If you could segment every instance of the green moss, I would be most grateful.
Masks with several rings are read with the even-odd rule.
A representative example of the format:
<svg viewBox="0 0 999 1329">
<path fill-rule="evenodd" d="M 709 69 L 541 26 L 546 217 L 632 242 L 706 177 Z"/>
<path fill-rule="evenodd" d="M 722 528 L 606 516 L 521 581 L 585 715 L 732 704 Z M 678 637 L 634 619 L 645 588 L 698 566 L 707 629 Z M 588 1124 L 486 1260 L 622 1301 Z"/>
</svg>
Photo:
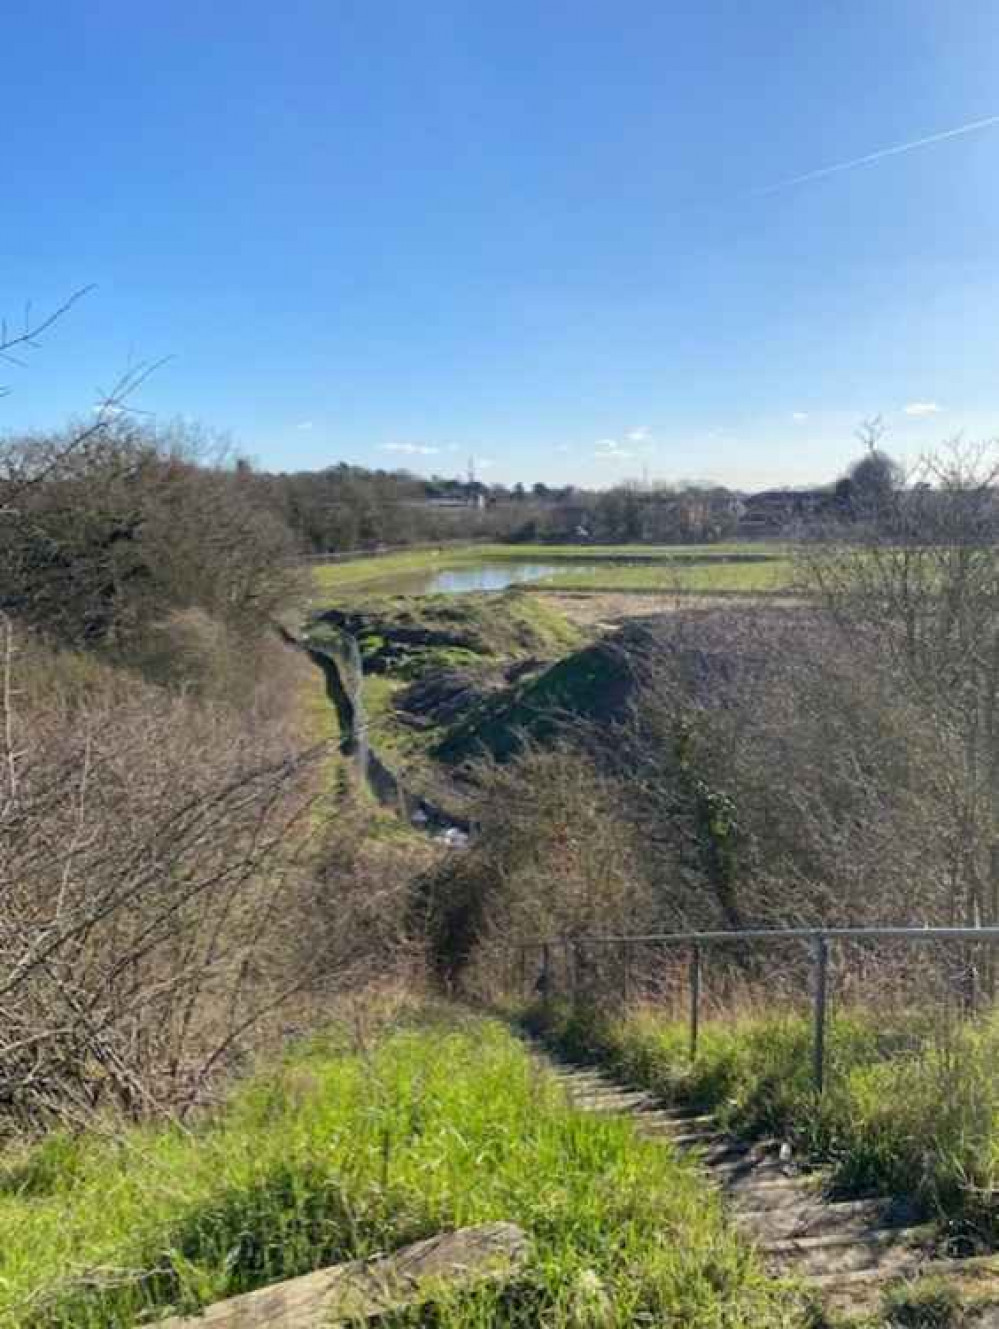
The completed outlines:
<svg viewBox="0 0 999 1329">
<path fill-rule="evenodd" d="M 365 706 L 370 743 L 389 760 L 406 767 L 409 782 L 422 786 L 436 779 L 431 753 L 446 732 L 428 716 L 408 722 L 395 710 L 394 699 L 405 684 L 454 670 L 481 680 L 482 688 L 503 687 L 508 668 L 558 658 L 578 645 L 582 636 L 557 610 L 518 590 L 499 594 L 425 597 L 367 596 L 353 601 L 348 608 L 314 618 L 309 625 L 309 638 L 343 656 L 346 633 L 357 641 L 363 661 Z"/>
<path fill-rule="evenodd" d="M 365 596 L 351 601 L 346 607 L 318 612 L 309 623 L 310 638 L 335 642 L 343 631 L 357 639 L 367 668 L 392 670 L 421 650 L 464 652 L 463 661 L 473 656 L 498 663 L 531 655 L 551 659 L 578 644 L 581 634 L 558 611 L 517 589 L 502 593 L 453 596 Z"/>
<path fill-rule="evenodd" d="M 605 722 L 622 715 L 635 685 L 633 662 L 619 640 L 612 642 L 601 641 L 564 657 L 539 675 L 485 705 L 453 728 L 434 751 L 439 760 L 454 764 L 485 752 L 502 761 L 520 749 L 524 736 L 546 743 L 568 722 L 589 721 Z M 637 638 L 642 634 L 640 628 L 631 635 Z"/>
</svg>

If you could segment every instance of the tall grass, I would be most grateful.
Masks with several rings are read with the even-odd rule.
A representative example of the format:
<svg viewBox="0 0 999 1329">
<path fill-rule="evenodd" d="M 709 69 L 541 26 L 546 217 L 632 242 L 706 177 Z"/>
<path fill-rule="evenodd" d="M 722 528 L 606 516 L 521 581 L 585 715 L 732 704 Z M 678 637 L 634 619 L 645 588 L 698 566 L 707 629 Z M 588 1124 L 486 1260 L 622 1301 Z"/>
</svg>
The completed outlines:
<svg viewBox="0 0 999 1329">
<path fill-rule="evenodd" d="M 819 1099 L 812 1083 L 812 1033 L 809 1019 L 799 1015 L 767 1014 L 713 1020 L 702 1026 L 697 1058 L 690 1062 L 687 1025 L 646 1007 L 615 1016 L 554 1006 L 527 1013 L 530 1026 L 576 1057 L 605 1064 L 624 1080 L 654 1089 L 667 1099 L 715 1112 L 724 1127 L 751 1136 L 774 1134 L 791 1142 L 798 1156 L 830 1165 L 833 1185 L 846 1194 L 875 1190 L 912 1196 L 931 1214 L 960 1222 L 992 1241 L 999 1233 L 999 1021 L 993 1017 L 961 1024 L 920 1014 L 888 1027 L 880 1013 L 839 1013 L 829 1024 L 826 1090 Z"/>
<path fill-rule="evenodd" d="M 620 1326 L 662 1322 L 688 1326 L 786 1326 L 803 1323 L 800 1299 L 760 1275 L 750 1256 L 723 1224 L 718 1204 L 692 1170 L 661 1146 L 640 1142 L 626 1122 L 577 1114 L 506 1029 L 493 1021 L 450 1018 L 393 1030 L 364 1052 L 336 1034 L 291 1053 L 283 1064 L 248 1081 L 218 1118 L 189 1134 L 179 1129 L 141 1130 L 110 1141 L 54 1136 L 20 1156 L 5 1159 L 0 1198 L 0 1324 L 29 1326 L 128 1326 L 166 1306 L 185 1310 L 334 1261 L 384 1251 L 443 1229 L 495 1218 L 523 1225 L 533 1243 L 529 1268 L 510 1290 L 487 1287 L 439 1309 L 433 1322 L 443 1325 Z"/>
</svg>

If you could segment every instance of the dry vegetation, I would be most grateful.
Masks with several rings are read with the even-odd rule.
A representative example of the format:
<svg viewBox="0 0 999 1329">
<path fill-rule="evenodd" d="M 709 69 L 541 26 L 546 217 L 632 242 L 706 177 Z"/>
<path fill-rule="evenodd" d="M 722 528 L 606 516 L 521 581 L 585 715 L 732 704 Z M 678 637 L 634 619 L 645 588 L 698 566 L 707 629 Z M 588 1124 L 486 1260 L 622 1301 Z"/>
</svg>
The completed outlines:
<svg viewBox="0 0 999 1329">
<path fill-rule="evenodd" d="M 287 533 L 257 506 L 242 474 L 199 458 L 184 435 L 156 436 L 115 415 L 100 429 L 7 445 L 0 459 L 0 887 L 0 1117 L 9 1129 L 59 1119 L 82 1124 L 110 1111 L 134 1116 L 185 1111 L 212 1095 L 217 1077 L 280 1028 L 304 1026 L 335 992 L 405 959 L 400 910 L 387 897 L 401 873 L 389 873 L 381 893 L 373 891 L 362 829 L 331 802 L 321 751 L 308 741 L 301 706 L 303 660 L 279 643 L 270 621 L 297 593 Z"/>
<path fill-rule="evenodd" d="M 642 1060 L 655 1084 L 714 1103 L 740 1100 L 734 1125 L 775 1122 L 828 1154 L 847 1140 L 858 1184 L 874 1175 L 908 1187 L 925 1149 L 898 1141 L 927 1120 L 952 1050 L 987 1060 L 994 1034 L 919 1044 L 921 1075 L 906 1043 L 887 1071 L 878 1035 L 841 1023 L 850 1085 L 808 1129 L 797 1125 L 809 1092 L 797 1071 L 807 1026 L 760 1026 L 747 1061 L 735 1039 L 716 1034 L 699 1079 L 682 1060 L 683 1030 L 645 1032 L 605 1024 L 626 992 L 620 951 L 586 946 L 592 936 L 676 928 L 999 921 L 999 599 L 992 473 L 968 453 L 937 466 L 934 489 L 905 488 L 881 470 L 851 519 L 801 548 L 795 603 L 686 605 L 574 651 L 576 636 L 537 598 L 424 606 L 401 655 L 385 626 L 340 614 L 336 627 L 360 634 L 365 660 L 405 679 L 469 667 L 469 643 L 429 640 L 428 613 L 511 632 L 532 667 L 502 674 L 432 753 L 467 795 L 474 834 L 466 850 L 448 852 L 367 803 L 347 767 L 310 739 L 301 654 L 282 645 L 273 624 L 302 594 L 287 532 L 242 469 L 225 467 L 182 431 L 156 435 L 117 414 L 73 434 L 6 444 L 0 455 L 0 1131 L 9 1136 L 57 1123 L 75 1128 L 162 1117 L 199 1124 L 191 1109 L 220 1099 L 227 1073 L 352 1004 L 364 1057 L 366 994 L 385 981 L 496 1001 L 535 987 L 537 952 L 520 969 L 516 948 L 558 938 L 557 997 L 571 978 L 584 1015 L 547 1004 L 548 1028 L 566 1043 L 624 1066 Z M 805 989 L 807 965 L 782 964 L 737 950 L 711 973 L 713 999 L 794 1001 Z M 994 1172 L 964 1145 L 988 1151 L 994 1098 L 971 1076 L 949 1163 L 932 1164 L 934 1195 L 962 1195 L 956 1169 L 991 1187 Z M 843 951 L 835 991 L 912 1003 L 904 964 Z M 919 982 L 941 1007 L 966 1009 L 988 967 L 924 950 Z M 659 954 L 630 972 L 631 989 L 666 1005 L 677 985 Z M 881 1085 L 910 1085 L 913 1110 L 885 1127 L 869 1096 Z M 215 1247 L 204 1254 L 212 1285 L 195 1302 L 229 1288 Z M 991 1232 L 991 1208 L 946 1200 Z M 156 1305 L 178 1294 L 183 1263 L 175 1261 Z M 321 1247 L 304 1242 L 295 1258 L 305 1268 Z M 774 1099 L 774 1064 L 791 1089 Z M 387 1220 L 378 1230 L 401 1237 L 406 1225 Z"/>
<path fill-rule="evenodd" d="M 958 450 L 934 463 L 932 489 L 886 484 L 857 519 L 804 546 L 797 571 L 808 605 L 694 608 L 629 628 L 603 649 L 600 695 L 615 706 L 564 706 L 558 750 L 542 754 L 526 738 L 506 765 L 479 769 L 481 836 L 439 889 L 443 917 L 479 918 L 482 936 L 530 942 L 628 929 L 862 924 L 974 924 L 999 919 L 999 708 L 999 584 L 994 477 L 986 458 Z M 454 955 L 474 956 L 464 925 Z M 518 719 L 537 737 L 540 731 L 525 711 Z M 974 982 L 967 965 L 957 965 L 961 983 Z M 627 907 L 616 882 L 628 880 Z M 501 752 L 518 748 L 505 733 Z"/>
</svg>

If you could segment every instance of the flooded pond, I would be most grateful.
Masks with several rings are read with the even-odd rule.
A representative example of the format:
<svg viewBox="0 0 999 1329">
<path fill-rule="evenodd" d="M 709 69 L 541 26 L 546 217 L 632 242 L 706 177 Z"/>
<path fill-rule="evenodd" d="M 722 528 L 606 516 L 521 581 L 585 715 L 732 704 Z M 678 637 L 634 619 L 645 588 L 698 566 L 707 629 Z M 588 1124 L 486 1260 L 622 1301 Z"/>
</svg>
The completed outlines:
<svg viewBox="0 0 999 1329">
<path fill-rule="evenodd" d="M 457 595 L 473 592 L 495 592 L 569 572 L 585 577 L 603 570 L 611 572 L 630 568 L 660 569 L 663 579 L 662 589 L 666 589 L 670 569 L 677 574 L 699 567 L 718 567 L 725 564 L 764 563 L 771 561 L 770 555 L 754 553 L 690 553 L 635 556 L 601 554 L 596 557 L 581 550 L 579 555 L 546 560 L 522 558 L 492 559 L 485 557 L 480 561 L 464 561 L 448 564 L 446 555 L 442 555 L 440 566 L 427 568 L 421 571 L 374 573 L 363 581 L 364 589 L 382 593 L 417 596 L 434 594 Z"/>
<path fill-rule="evenodd" d="M 471 592 L 498 591 L 516 585 L 541 579 L 565 570 L 565 563 L 548 563 L 507 560 L 493 563 L 487 562 L 463 567 L 435 569 L 425 572 L 386 579 L 386 590 L 390 583 L 393 591 L 400 594 L 459 594 Z"/>
</svg>

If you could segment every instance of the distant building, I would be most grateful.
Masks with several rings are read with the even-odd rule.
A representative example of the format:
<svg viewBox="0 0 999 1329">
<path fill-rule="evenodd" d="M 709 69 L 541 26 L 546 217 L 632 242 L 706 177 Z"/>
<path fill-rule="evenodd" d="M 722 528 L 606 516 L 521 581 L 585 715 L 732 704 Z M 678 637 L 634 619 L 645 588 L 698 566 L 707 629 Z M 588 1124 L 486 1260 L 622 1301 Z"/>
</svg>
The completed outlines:
<svg viewBox="0 0 999 1329">
<path fill-rule="evenodd" d="M 775 489 L 745 496 L 742 501 L 742 509 L 739 516 L 738 535 L 745 536 L 780 534 L 792 526 L 831 513 L 835 506 L 835 493 L 829 488 L 809 489 Z"/>
</svg>

